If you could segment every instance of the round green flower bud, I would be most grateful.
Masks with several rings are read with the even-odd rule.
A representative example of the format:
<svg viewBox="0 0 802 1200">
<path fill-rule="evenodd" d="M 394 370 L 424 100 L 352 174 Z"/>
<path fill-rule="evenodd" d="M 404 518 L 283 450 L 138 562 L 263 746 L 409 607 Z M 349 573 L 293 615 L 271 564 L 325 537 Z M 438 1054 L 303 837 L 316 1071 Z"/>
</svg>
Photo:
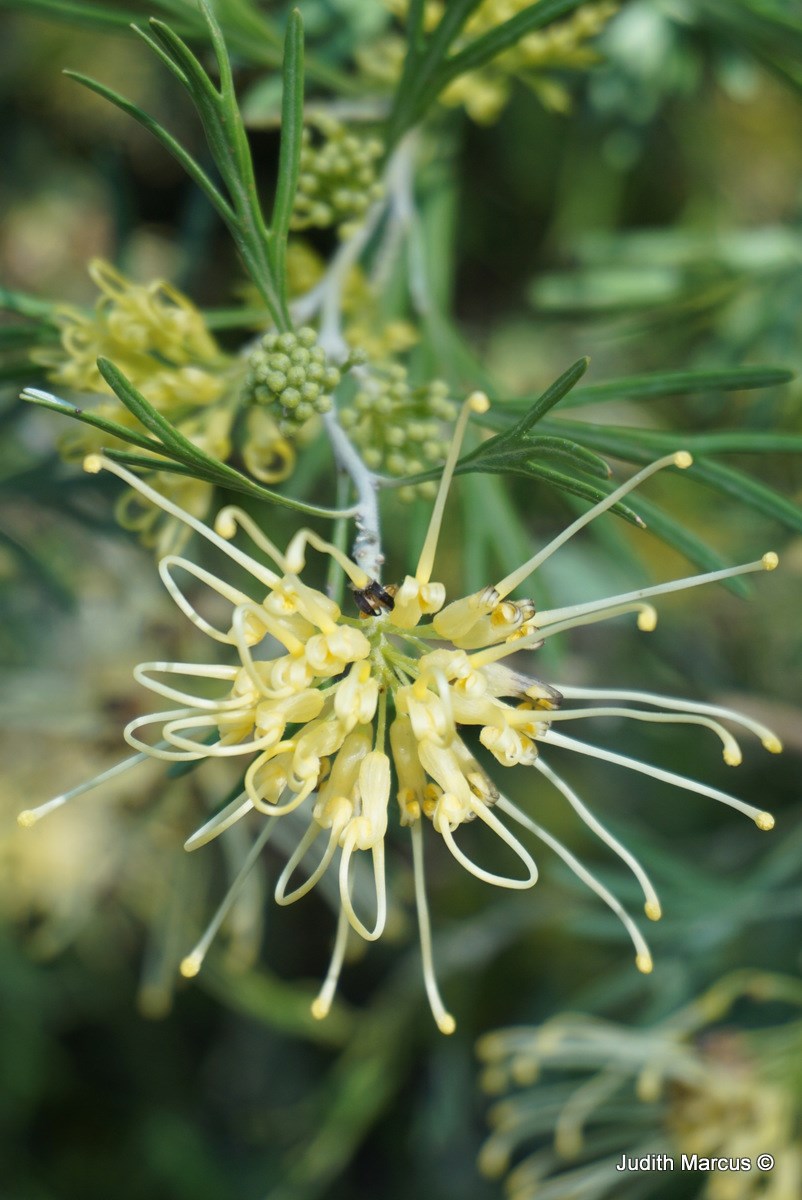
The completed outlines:
<svg viewBox="0 0 802 1200">
<path fill-rule="evenodd" d="M 291 410 L 296 408 L 301 401 L 301 394 L 296 388 L 288 387 L 281 392 L 280 398 L 282 405 L 286 408 Z"/>
</svg>

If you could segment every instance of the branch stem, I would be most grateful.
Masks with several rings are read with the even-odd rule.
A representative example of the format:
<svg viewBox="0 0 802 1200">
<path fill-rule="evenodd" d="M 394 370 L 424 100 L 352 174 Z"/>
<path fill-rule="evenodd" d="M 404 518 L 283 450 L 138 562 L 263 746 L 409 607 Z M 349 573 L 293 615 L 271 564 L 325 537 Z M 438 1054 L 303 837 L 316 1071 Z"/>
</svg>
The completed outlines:
<svg viewBox="0 0 802 1200">
<path fill-rule="evenodd" d="M 320 314 L 319 343 L 331 360 L 341 363 L 348 357 L 350 350 L 342 331 L 342 297 L 347 278 L 386 215 L 389 223 L 397 222 L 405 233 L 408 228 L 408 213 L 414 157 L 415 139 L 407 136 L 399 145 L 386 164 L 384 194 L 370 209 L 363 224 L 340 248 L 320 283 L 292 305 L 293 319 L 298 324 Z M 341 426 L 336 405 L 323 417 L 324 425 L 339 469 L 351 478 L 356 494 L 356 536 L 353 551 L 354 561 L 372 578 L 378 580 L 383 562 L 378 497 L 379 478 L 366 465 Z"/>
</svg>

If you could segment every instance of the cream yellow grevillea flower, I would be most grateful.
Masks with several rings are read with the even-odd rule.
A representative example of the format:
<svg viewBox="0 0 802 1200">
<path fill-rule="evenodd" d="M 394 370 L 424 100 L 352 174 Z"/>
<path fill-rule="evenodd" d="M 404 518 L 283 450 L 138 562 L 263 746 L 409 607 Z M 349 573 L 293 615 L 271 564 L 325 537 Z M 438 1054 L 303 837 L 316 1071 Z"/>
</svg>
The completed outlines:
<svg viewBox="0 0 802 1200">
<path fill-rule="evenodd" d="M 762 830 L 772 828 L 773 817 L 716 788 L 570 737 L 559 731 L 564 722 L 617 714 L 641 721 L 696 724 L 719 737 L 727 763 L 740 762 L 739 745 L 723 721 L 755 733 L 771 752 L 782 748 L 771 730 L 722 707 L 633 691 L 554 686 L 522 672 L 520 658 L 557 633 L 631 612 L 642 630 L 653 629 L 657 617 L 650 601 L 659 595 L 777 566 L 773 552 L 752 563 L 639 589 L 619 596 L 537 612 L 532 601 L 509 598 L 542 563 L 591 521 L 664 466 L 689 467 L 691 456 L 680 451 L 641 470 L 577 520 L 515 571 L 479 592 L 447 603 L 445 586 L 431 578 L 447 494 L 470 413 L 487 409 L 488 398 L 477 392 L 462 407 L 417 568 L 395 589 L 380 586 L 331 544 L 302 529 L 282 554 L 247 514 L 232 506 L 219 512 L 214 529 L 178 507 L 115 462 L 96 454 L 85 461 L 87 471 L 112 471 L 154 505 L 187 524 L 246 573 L 251 582 L 246 591 L 179 555 L 167 554 L 158 565 L 162 580 L 181 611 L 211 640 L 224 648 L 224 662 L 144 662 L 135 670 L 138 681 L 174 706 L 130 721 L 124 736 L 137 754 L 97 779 L 20 815 L 25 825 L 147 756 L 175 763 L 217 758 L 235 759 L 245 767 L 239 793 L 186 842 L 189 851 L 200 847 L 255 810 L 266 819 L 240 874 L 200 942 L 182 962 L 183 974 L 193 975 L 277 820 L 306 825 L 275 886 L 275 900 L 283 906 L 303 898 L 329 871 L 335 875 L 341 905 L 331 965 L 312 1011 L 322 1018 L 332 1003 L 350 932 L 370 941 L 381 937 L 387 918 L 385 847 L 394 790 L 401 823 L 410 833 L 424 982 L 433 1014 L 443 1033 L 455 1029 L 436 985 L 424 875 L 424 829 L 439 837 L 457 861 L 479 879 L 502 888 L 529 889 L 538 880 L 535 859 L 511 827 L 516 826 L 552 848 L 618 915 L 633 941 L 638 969 L 649 972 L 652 961 L 644 936 L 616 898 L 552 835 L 507 797 L 479 759 L 485 749 L 502 768 L 528 765 L 559 791 L 582 820 L 632 869 L 643 890 L 646 916 L 659 919 L 660 903 L 645 870 L 546 761 L 551 746 L 571 749 L 720 801 L 750 816 Z M 364 616 L 346 617 L 334 601 L 301 579 L 309 547 L 330 556 L 349 579 Z M 502 877 L 470 859 L 462 845 L 461 828 L 475 819 L 506 844 L 519 861 L 519 872 Z M 182 574 L 215 593 L 227 613 L 217 626 L 197 610 L 178 579 Z M 234 543 L 237 532 L 245 533 L 271 567 Z"/>
<path fill-rule="evenodd" d="M 521 1026 L 489 1032 L 478 1042 L 485 1090 L 500 1097 L 488 1113 L 492 1131 L 480 1152 L 479 1168 L 490 1177 L 506 1175 L 506 1194 L 515 1200 L 534 1200 L 542 1196 L 580 1196 L 595 1200 L 625 1200 L 640 1194 L 638 1162 L 658 1171 L 675 1167 L 702 1172 L 700 1200 L 790 1200 L 802 1193 L 802 1152 L 798 1132 L 802 1106 L 797 1069 L 802 1038 L 802 1022 L 798 1017 L 743 1030 L 722 1025 L 736 1000 L 800 1006 L 802 990 L 798 979 L 747 970 L 723 977 L 706 992 L 658 1023 L 634 1028 L 578 1013 L 560 1014 L 538 1027 Z M 545 1110 L 551 1117 L 547 1126 L 541 1120 Z"/>
</svg>

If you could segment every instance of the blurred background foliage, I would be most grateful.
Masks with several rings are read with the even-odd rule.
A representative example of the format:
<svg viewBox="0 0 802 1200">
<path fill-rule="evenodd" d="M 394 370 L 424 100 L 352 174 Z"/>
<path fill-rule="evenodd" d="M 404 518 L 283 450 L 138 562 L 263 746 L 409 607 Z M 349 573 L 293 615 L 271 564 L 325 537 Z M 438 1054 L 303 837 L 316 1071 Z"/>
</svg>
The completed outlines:
<svg viewBox="0 0 802 1200">
<path fill-rule="evenodd" d="M 783 526 L 769 504 L 751 509 L 692 480 L 657 480 L 649 496 L 728 559 L 783 549 L 783 569 L 742 599 L 719 587 L 662 601 L 660 625 L 647 640 L 618 625 L 587 629 L 547 659 L 549 674 L 565 681 L 649 688 L 730 703 L 775 726 L 788 751 L 780 760 L 752 751 L 737 772 L 737 795 L 777 812 L 777 832 L 766 837 L 715 805 L 609 769 L 571 763 L 564 772 L 654 873 L 667 915 L 652 931 L 655 974 L 638 976 L 616 921 L 550 859 L 533 894 L 500 897 L 434 854 L 429 872 L 441 979 L 460 1026 L 451 1040 L 437 1035 L 422 998 L 413 926 L 399 910 L 390 936 L 347 970 L 340 1005 L 322 1026 L 307 1015 L 328 946 L 330 915 L 319 899 L 278 911 L 265 900 L 277 865 L 268 858 L 198 983 L 175 985 L 174 969 L 237 864 L 218 849 L 183 860 L 180 843 L 220 796 L 190 773 L 165 789 L 151 766 L 24 833 L 14 827 L 16 811 L 117 760 L 120 724 L 142 704 L 129 672 L 142 655 L 180 657 L 182 638 L 147 555 L 114 526 L 112 488 L 59 462 L 57 420 L 19 406 L 19 384 L 37 383 L 17 317 L 0 328 L 4 390 L 0 452 L 0 657 L 3 663 L 0 990 L 0 1189 L 5 1200 L 288 1200 L 498 1196 L 502 1185 L 477 1173 L 486 1106 L 478 1085 L 473 1041 L 491 1028 L 539 1024 L 568 1009 L 651 1028 L 733 969 L 797 972 L 802 908 L 800 772 L 802 687 L 800 469 L 794 454 L 726 455 L 790 500 Z M 521 83 L 491 126 L 472 123 L 460 108 L 444 114 L 424 169 L 423 233 L 432 289 L 445 313 L 453 306 L 458 334 L 433 314 L 412 357 L 418 377 L 440 373 L 455 386 L 493 381 L 496 396 L 536 395 L 581 354 L 593 357 L 588 384 L 645 374 L 768 364 L 802 370 L 802 11 L 795 3 L 713 0 L 629 0 L 598 42 L 599 62 L 581 73 L 557 73 L 572 102 L 567 114 Z M 137 125 L 61 76 L 60 67 L 100 73 L 169 125 L 204 160 L 194 116 L 123 23 L 156 10 L 189 36 L 200 28 L 190 4 L 127 5 L 20 0 L 0 4 L 1 285 L 30 298 L 32 318 L 47 317 L 52 302 L 93 303 L 86 261 L 103 255 L 137 278 L 167 277 L 210 310 L 230 305 L 244 284 L 228 240 L 184 176 Z M 561 418 L 585 424 L 588 446 L 603 428 L 801 434 L 802 387 L 798 381 L 757 390 L 593 394 Z M 533 479 L 461 475 L 452 499 L 445 561 L 449 580 L 475 586 L 576 510 Z M 637 578 L 686 573 L 686 561 L 656 538 L 609 518 L 597 536 L 565 548 L 541 575 L 539 599 L 609 593 Z M 278 142 L 275 119 L 283 5 L 224 6 L 261 178 L 271 183 Z M 302 0 L 311 60 L 309 92 L 329 87 L 357 108 L 370 89 L 353 69 L 354 50 L 392 32 L 390 11 L 358 0 Z M 617 729 L 615 747 L 728 788 L 734 781 L 712 745 L 663 726 Z M 543 820 L 629 902 L 635 888 L 550 795 L 542 795 Z M 418 502 L 404 522 L 388 521 L 388 558 L 399 564 L 428 516 Z M 705 1178 L 673 1176 L 669 1196 L 699 1195 Z M 271 534 L 281 545 L 298 521 L 276 509 Z M 409 864 L 396 855 L 397 894 L 411 894 Z M 325 504 L 325 461 L 304 469 Z M 750 1024 L 750 1012 L 736 1007 L 721 1022 Z M 36 339 L 56 336 L 36 320 Z"/>
</svg>

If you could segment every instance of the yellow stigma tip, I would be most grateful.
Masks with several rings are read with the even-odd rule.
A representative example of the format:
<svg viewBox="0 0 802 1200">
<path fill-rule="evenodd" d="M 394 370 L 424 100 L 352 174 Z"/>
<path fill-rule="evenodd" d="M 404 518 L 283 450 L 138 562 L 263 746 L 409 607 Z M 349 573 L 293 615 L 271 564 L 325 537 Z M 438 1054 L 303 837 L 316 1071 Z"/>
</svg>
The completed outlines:
<svg viewBox="0 0 802 1200">
<path fill-rule="evenodd" d="M 214 526 L 215 532 L 220 536 L 228 540 L 232 539 L 235 535 L 236 531 L 236 522 L 229 516 L 218 513 Z"/>
<path fill-rule="evenodd" d="M 88 454 L 83 461 L 83 468 L 85 472 L 94 474 L 101 472 L 103 464 L 101 456 L 97 454 Z"/>
<path fill-rule="evenodd" d="M 779 557 L 774 551 L 768 552 L 762 556 L 762 563 L 763 569 L 770 571 L 776 569 L 779 563 Z"/>
<path fill-rule="evenodd" d="M 763 740 L 762 744 L 766 750 L 773 754 L 777 754 L 781 753 L 783 749 L 783 745 L 780 739 L 776 735 Z"/>
<path fill-rule="evenodd" d="M 637 625 L 638 629 L 644 632 L 652 632 L 656 627 L 658 618 L 656 610 L 648 608 L 638 614 L 637 619 Z"/>
<path fill-rule="evenodd" d="M 471 409 L 474 413 L 481 414 L 487 412 L 490 406 L 490 401 L 485 393 L 480 391 L 475 391 L 468 399 L 468 403 Z"/>
<path fill-rule="evenodd" d="M 674 456 L 674 465 L 680 469 L 687 469 L 693 464 L 693 456 L 688 451 L 679 451 Z"/>
<path fill-rule="evenodd" d="M 769 831 L 773 829 L 775 825 L 775 820 L 772 814 L 765 812 L 760 812 L 754 819 L 758 828 L 764 831 Z"/>
<path fill-rule="evenodd" d="M 648 901 L 644 906 L 644 910 L 647 917 L 653 921 L 657 921 L 661 919 L 662 915 L 662 910 L 658 901 Z"/>
<path fill-rule="evenodd" d="M 326 1018 L 330 1010 L 330 1003 L 322 1000 L 318 997 L 311 1004 L 310 1009 L 312 1017 L 316 1020 L 322 1020 Z"/>
<path fill-rule="evenodd" d="M 188 978 L 192 978 L 198 975 L 202 964 L 202 959 L 196 954 L 190 954 L 183 959 L 180 964 L 180 972 L 183 977 Z"/>
<path fill-rule="evenodd" d="M 18 814 L 17 819 L 18 825 L 23 828 L 28 828 L 34 825 L 38 819 L 36 813 L 32 810 L 24 810 Z"/>
<path fill-rule="evenodd" d="M 453 1016 L 448 1013 L 444 1013 L 437 1020 L 439 1031 L 445 1035 L 450 1035 L 454 1033 L 456 1029 L 456 1022 Z"/>
<path fill-rule="evenodd" d="M 653 969 L 653 961 L 650 955 L 641 953 L 636 956 L 636 966 L 639 971 L 644 974 L 650 974 Z"/>
<path fill-rule="evenodd" d="M 730 748 L 723 750 L 723 757 L 726 764 L 732 766 L 739 766 L 742 762 L 742 757 L 741 752 Z"/>
</svg>

